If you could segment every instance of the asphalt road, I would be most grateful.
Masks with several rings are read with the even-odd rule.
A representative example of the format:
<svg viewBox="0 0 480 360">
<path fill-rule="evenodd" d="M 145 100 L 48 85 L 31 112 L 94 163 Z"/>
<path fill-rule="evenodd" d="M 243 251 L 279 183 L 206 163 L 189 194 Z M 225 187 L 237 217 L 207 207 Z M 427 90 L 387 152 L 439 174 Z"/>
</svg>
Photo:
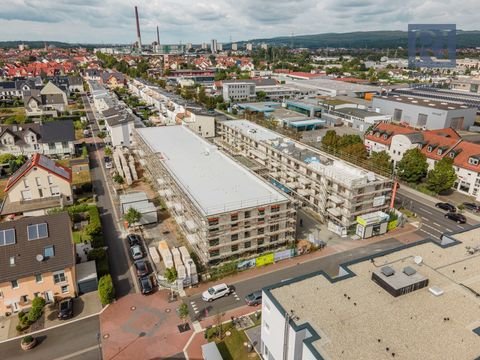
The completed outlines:
<svg viewBox="0 0 480 360">
<path fill-rule="evenodd" d="M 102 359 L 101 351 L 97 335 L 100 331 L 99 316 L 97 316 L 77 321 L 52 329 L 43 331 L 34 335 L 40 343 L 32 350 L 27 352 L 20 349 L 20 339 L 13 340 L 0 344 L 0 358 L 11 360 L 68 360 L 89 360 Z"/>
<path fill-rule="evenodd" d="M 400 190 L 397 196 L 396 205 L 401 205 L 417 214 L 417 219 L 411 219 L 411 223 L 417 221 L 419 224 L 419 229 L 416 231 L 420 236 L 431 237 L 438 240 L 442 234 L 448 232 L 457 232 L 467 229 L 472 225 L 478 224 L 478 222 L 467 217 L 467 224 L 458 224 L 452 220 L 445 218 L 446 211 L 436 208 L 433 203 L 425 200 L 416 198 L 412 195 L 406 192 Z"/>
<path fill-rule="evenodd" d="M 394 239 L 389 239 L 380 242 L 318 259 L 292 267 L 284 269 L 246 280 L 237 283 L 229 284 L 235 286 L 235 292 L 227 297 L 221 298 L 209 303 L 205 302 L 201 299 L 201 294 L 196 294 L 186 299 L 189 306 L 191 318 L 197 319 L 206 315 L 210 316 L 245 305 L 244 299 L 247 294 L 273 284 L 288 280 L 292 278 L 322 270 L 332 276 L 338 275 L 339 264 L 400 246 L 403 244 Z"/>
<path fill-rule="evenodd" d="M 103 143 L 93 144 L 89 152 L 90 158 L 90 165 L 92 180 L 94 191 L 97 196 L 97 204 L 100 214 L 105 243 L 108 248 L 107 250 L 110 264 L 110 269 L 116 292 L 116 298 L 121 297 L 130 293 L 134 293 L 137 285 L 132 279 L 131 271 L 131 267 L 124 243 L 123 235 L 119 228 L 122 224 L 118 223 L 115 217 L 107 181 L 102 170 L 103 162 L 101 158 L 100 153 L 97 149 L 104 145 Z M 96 123 L 89 103 L 85 96 L 83 96 L 88 120 Z M 94 129 L 97 129 L 96 124 Z"/>
</svg>

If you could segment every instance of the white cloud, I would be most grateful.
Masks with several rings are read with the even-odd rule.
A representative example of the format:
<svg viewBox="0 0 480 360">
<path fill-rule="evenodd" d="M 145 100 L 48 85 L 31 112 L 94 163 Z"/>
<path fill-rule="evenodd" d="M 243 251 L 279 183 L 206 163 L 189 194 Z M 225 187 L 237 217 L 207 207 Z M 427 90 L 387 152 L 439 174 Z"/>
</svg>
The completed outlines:
<svg viewBox="0 0 480 360">
<path fill-rule="evenodd" d="M 386 0 L 231 0 L 11 0 L 4 3 L 0 12 L 0 40 L 51 40 L 104 43 L 113 42 L 130 43 L 135 41 L 134 5 L 138 5 L 139 10 L 143 43 L 154 41 L 156 25 L 160 27 L 161 42 L 172 43 L 180 41 L 198 43 L 215 38 L 222 42 L 228 42 L 231 35 L 234 41 L 285 35 L 292 33 L 301 34 L 378 30 L 406 30 L 409 23 L 456 23 L 458 29 L 471 30 L 476 28 L 476 15 L 480 9 L 479 0 L 464 0 L 460 6 L 453 0 L 427 0 L 421 1 L 405 0 L 401 2 Z"/>
</svg>

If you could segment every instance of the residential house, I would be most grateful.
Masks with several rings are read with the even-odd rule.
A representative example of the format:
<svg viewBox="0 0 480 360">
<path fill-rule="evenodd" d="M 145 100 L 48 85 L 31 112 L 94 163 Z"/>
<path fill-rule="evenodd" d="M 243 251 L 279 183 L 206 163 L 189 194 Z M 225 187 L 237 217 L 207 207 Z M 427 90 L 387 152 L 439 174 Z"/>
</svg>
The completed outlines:
<svg viewBox="0 0 480 360">
<path fill-rule="evenodd" d="M 59 207 L 73 203 L 72 188 L 71 189 L 72 175 L 71 169 L 65 167 L 57 163 L 44 155 L 39 154 L 35 154 L 8 179 L 5 191 L 5 198 L 2 205 L 1 211 L 1 215 L 21 214 L 33 216 L 44 215 L 48 209 Z"/>
<path fill-rule="evenodd" d="M 103 70 L 94 68 L 90 69 L 86 69 L 84 75 L 87 80 L 98 81 L 100 81 Z"/>
<path fill-rule="evenodd" d="M 119 72 L 113 71 L 111 72 L 106 72 L 102 73 L 101 78 L 101 82 L 106 86 L 112 89 L 113 89 L 126 86 L 125 85 L 125 78 L 123 74 Z"/>
<path fill-rule="evenodd" d="M 223 81 L 223 97 L 227 102 L 234 101 L 250 101 L 256 99 L 256 85 L 254 81 L 242 80 L 237 81 L 233 80 Z"/>
<path fill-rule="evenodd" d="M 458 178 L 453 188 L 458 191 L 475 197 L 480 202 L 480 144 L 470 142 L 460 136 L 454 129 L 450 128 L 422 131 L 393 124 L 381 123 L 365 135 L 365 145 L 370 152 L 386 151 L 390 156 L 394 165 L 400 161 L 407 150 L 415 148 L 419 148 L 426 157 L 429 169 L 433 169 L 436 162 L 445 157 L 449 157 L 453 159 L 453 167 L 456 172 Z"/>
<path fill-rule="evenodd" d="M 24 93 L 33 90 L 42 88 L 42 82 L 40 78 L 36 79 L 28 79 L 24 80 L 20 79 L 18 80 L 6 81 L 0 82 L 0 100 L 4 100 L 9 99 L 9 100 L 18 99 L 23 99 Z"/>
<path fill-rule="evenodd" d="M 0 223 L 0 280 L 0 315 L 12 314 L 31 307 L 32 301 L 35 297 L 43 297 L 49 304 L 66 297 L 76 297 L 76 282 L 75 265 L 76 261 L 75 250 L 72 238 L 69 214 L 64 212 L 58 214 L 35 217 L 25 217 L 12 221 Z"/>
<path fill-rule="evenodd" d="M 58 114 L 67 110 L 68 103 L 67 94 L 51 82 L 44 86 L 42 90 L 32 90 L 24 92 L 24 104 L 27 116 L 38 116 L 47 115 L 56 117 Z"/>
<path fill-rule="evenodd" d="M 19 125 L 0 125 L 0 154 L 9 153 L 15 155 L 25 155 L 29 156 L 35 153 L 58 156 L 71 155 L 75 154 L 75 148 L 74 144 L 75 138 L 75 132 L 72 120 L 65 120 L 61 121 L 55 121 L 43 123 L 30 123 Z"/>
<path fill-rule="evenodd" d="M 187 126 L 194 132 L 204 138 L 211 138 L 215 137 L 215 112 L 211 112 L 200 109 L 194 109 L 188 108 L 185 113 L 181 122 L 182 124 Z"/>
<path fill-rule="evenodd" d="M 109 117 L 105 119 L 105 125 L 108 136 L 105 141 L 115 147 L 119 146 L 128 147 L 132 144 L 132 138 L 135 118 L 130 114 L 124 111 L 122 111 L 113 116 Z"/>
</svg>

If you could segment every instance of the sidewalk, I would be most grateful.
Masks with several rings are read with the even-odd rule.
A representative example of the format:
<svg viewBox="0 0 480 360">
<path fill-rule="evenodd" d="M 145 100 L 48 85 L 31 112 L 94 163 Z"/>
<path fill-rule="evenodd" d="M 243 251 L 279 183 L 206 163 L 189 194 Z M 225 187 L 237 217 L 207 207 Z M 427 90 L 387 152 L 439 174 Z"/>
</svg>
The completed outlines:
<svg viewBox="0 0 480 360">
<path fill-rule="evenodd" d="M 241 282 L 263 275 L 295 266 L 349 250 L 361 247 L 382 241 L 386 239 L 394 238 L 402 242 L 402 236 L 407 238 L 407 242 L 412 241 L 407 237 L 414 232 L 418 229 L 407 223 L 403 228 L 398 228 L 381 236 L 362 240 L 357 240 L 345 239 L 344 242 L 335 244 L 314 252 L 285 260 L 269 265 L 258 268 L 252 268 L 236 274 L 225 277 L 222 281 L 228 284 Z M 203 292 L 219 280 L 214 281 L 203 282 L 198 286 L 193 288 L 185 289 L 186 296 L 189 296 Z"/>
<path fill-rule="evenodd" d="M 438 198 L 428 195 L 402 184 L 402 187 L 398 190 L 399 194 L 406 193 L 414 196 L 418 201 L 418 198 L 428 201 L 429 205 L 433 206 L 440 201 L 449 202 L 453 203 L 454 205 L 458 205 L 464 202 L 475 202 L 473 198 L 469 196 L 459 193 L 455 190 L 452 194 L 443 196 L 439 195 Z M 475 221 L 480 222 L 480 216 L 468 211 L 464 211 L 463 214 L 468 218 Z"/>
</svg>

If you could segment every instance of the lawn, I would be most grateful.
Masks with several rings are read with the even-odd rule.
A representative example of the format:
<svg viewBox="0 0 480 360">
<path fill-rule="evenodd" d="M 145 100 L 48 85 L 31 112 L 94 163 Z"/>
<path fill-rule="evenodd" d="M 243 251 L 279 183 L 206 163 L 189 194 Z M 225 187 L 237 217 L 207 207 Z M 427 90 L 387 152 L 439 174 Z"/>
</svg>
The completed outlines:
<svg viewBox="0 0 480 360">
<path fill-rule="evenodd" d="M 231 326 L 231 322 L 227 324 L 223 325 L 223 335 L 227 330 L 232 334 L 229 336 L 224 336 L 222 340 L 214 338 L 223 359 L 226 360 L 240 360 L 259 359 L 259 358 L 255 351 L 248 352 L 246 346 L 245 348 L 244 343 L 248 342 L 248 339 L 244 332 L 245 331 L 238 331 Z"/>
<path fill-rule="evenodd" d="M 72 174 L 72 185 L 80 185 L 91 182 L 91 179 L 90 170 L 80 170 L 82 171 L 74 172 Z"/>
<path fill-rule="evenodd" d="M 0 179 L 0 200 L 4 200 L 3 199 L 5 195 L 4 190 L 8 181 L 8 178 L 4 178 L 6 179 Z"/>
<path fill-rule="evenodd" d="M 74 231 L 72 232 L 74 243 L 78 244 L 83 242 L 86 241 L 90 242 L 91 241 L 91 237 L 89 235 L 85 234 L 85 232 L 81 230 L 77 230 L 79 231 Z"/>
</svg>

